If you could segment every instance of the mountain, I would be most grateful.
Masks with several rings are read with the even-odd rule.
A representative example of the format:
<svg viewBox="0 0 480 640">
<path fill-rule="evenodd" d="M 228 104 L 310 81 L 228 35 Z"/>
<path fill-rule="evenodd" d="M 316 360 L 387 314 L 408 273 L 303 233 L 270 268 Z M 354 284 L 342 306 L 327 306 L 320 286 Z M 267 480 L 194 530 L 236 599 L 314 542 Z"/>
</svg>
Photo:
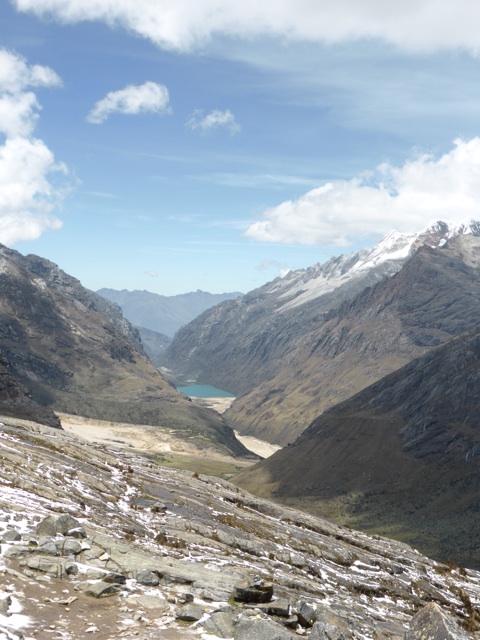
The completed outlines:
<svg viewBox="0 0 480 640">
<path fill-rule="evenodd" d="M 397 537 L 436 557 L 448 557 L 456 562 L 480 568 L 480 533 L 477 526 L 480 510 L 480 329 L 478 325 L 472 332 L 455 337 L 444 345 L 415 360 L 319 416 L 293 444 L 240 475 L 237 480 L 240 486 L 335 519 L 366 531 L 375 531 Z"/>
<path fill-rule="evenodd" d="M 165 296 L 145 291 L 138 291 L 117 290 L 106 288 L 102 288 L 96 292 L 103 297 L 119 305 L 125 317 L 133 324 L 165 335 L 171 338 L 181 326 L 188 323 L 204 311 L 226 300 L 237 298 L 243 294 L 237 292 L 231 293 L 213 294 L 199 290 L 189 293 L 172 296 Z"/>
<path fill-rule="evenodd" d="M 247 640 L 293 640 L 300 637 L 310 640 L 365 638 L 391 639 L 474 640 L 479 630 L 480 572 L 434 561 L 403 543 L 364 534 L 254 496 L 218 478 L 161 467 L 138 451 L 133 453 L 113 444 L 107 448 L 78 439 L 63 431 L 13 420 L 0 427 L 0 527 L 2 588 L 0 596 L 0 637 L 8 640 L 62 638 L 110 640 L 119 638 L 184 640 L 188 638 Z"/>
<path fill-rule="evenodd" d="M 144 351 L 151 361 L 157 368 L 161 367 L 163 361 L 161 355 L 167 349 L 170 344 L 172 339 L 164 334 L 140 326 L 136 326 L 139 333 Z"/>
<path fill-rule="evenodd" d="M 222 418 L 213 411 L 196 406 L 172 388 L 149 361 L 142 350 L 139 334 L 110 302 L 83 287 L 79 281 L 60 270 L 57 265 L 34 255 L 25 256 L 0 245 L 0 337 L 2 349 L 11 371 L 38 404 L 54 410 L 98 419 L 163 426 L 175 430 L 189 438 L 238 455 L 247 454 Z"/>
<path fill-rule="evenodd" d="M 284 445 L 294 440 L 318 414 L 459 332 L 472 327 L 479 316 L 480 228 L 477 223 L 458 227 L 438 223 L 420 234 L 406 237 L 393 233 L 372 250 L 333 259 L 323 265 L 276 280 L 234 302 L 227 302 L 204 314 L 180 330 L 167 351 L 167 364 L 175 371 L 222 387 L 237 394 L 237 399 L 225 415 L 230 424 L 241 432 Z"/>
<path fill-rule="evenodd" d="M 26 390 L 12 374 L 11 369 L 6 358 L 2 352 L 0 352 L 0 416 L 14 417 L 50 426 L 56 428 L 61 428 L 61 424 L 57 415 L 49 407 L 42 407 L 32 399 Z"/>
</svg>

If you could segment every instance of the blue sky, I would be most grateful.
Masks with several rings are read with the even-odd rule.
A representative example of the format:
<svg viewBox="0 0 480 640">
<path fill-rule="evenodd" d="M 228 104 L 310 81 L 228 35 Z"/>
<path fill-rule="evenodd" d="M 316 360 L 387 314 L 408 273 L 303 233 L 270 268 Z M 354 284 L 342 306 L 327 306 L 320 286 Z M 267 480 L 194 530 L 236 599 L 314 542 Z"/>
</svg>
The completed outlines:
<svg viewBox="0 0 480 640">
<path fill-rule="evenodd" d="M 169 296 L 199 289 L 212 292 L 249 291 L 289 269 L 305 268 L 339 254 L 373 244 L 392 228 L 407 232 L 420 230 L 436 219 L 480 218 L 480 37 L 480 8 L 468 0 L 386 2 L 378 0 L 279 0 L 269 2 L 205 0 L 0 0 L 0 243 L 50 259 L 90 288 L 145 289 Z"/>
</svg>

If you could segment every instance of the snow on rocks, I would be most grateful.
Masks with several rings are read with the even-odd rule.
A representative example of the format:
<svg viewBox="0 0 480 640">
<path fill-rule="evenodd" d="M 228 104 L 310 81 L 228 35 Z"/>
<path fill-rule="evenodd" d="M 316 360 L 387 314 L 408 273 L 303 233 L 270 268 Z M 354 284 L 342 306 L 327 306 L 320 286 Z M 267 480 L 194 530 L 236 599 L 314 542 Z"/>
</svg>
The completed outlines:
<svg viewBox="0 0 480 640">
<path fill-rule="evenodd" d="M 60 639 L 94 637 L 98 640 L 128 637 L 214 640 L 218 638 L 279 640 L 303 637 L 313 640 L 373 639 L 402 638 L 411 623 L 413 615 L 431 602 L 470 637 L 479 637 L 480 573 L 434 562 L 404 544 L 376 536 L 372 537 L 255 497 L 224 481 L 156 466 L 150 460 L 102 445 L 89 445 L 59 431 L 52 440 L 50 428 L 0 427 L 0 443 L 5 436 L 9 449 L 0 449 L 0 575 L 6 599 L 0 602 L 0 623 L 16 622 L 7 599 L 9 595 L 21 604 L 32 625 L 15 631 L 42 640 L 55 637 L 48 629 Z M 444 640 L 465 640 L 461 636 Z"/>
</svg>

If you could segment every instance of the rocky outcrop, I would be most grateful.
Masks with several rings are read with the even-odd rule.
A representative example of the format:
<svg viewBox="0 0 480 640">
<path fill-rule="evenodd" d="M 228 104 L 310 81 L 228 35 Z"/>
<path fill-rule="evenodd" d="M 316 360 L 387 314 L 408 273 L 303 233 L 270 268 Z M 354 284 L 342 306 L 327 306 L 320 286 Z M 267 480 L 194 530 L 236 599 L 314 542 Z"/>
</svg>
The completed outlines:
<svg viewBox="0 0 480 640">
<path fill-rule="evenodd" d="M 460 336 L 407 365 L 318 417 L 293 444 L 240 475 L 236 480 L 241 486 L 346 522 L 364 530 L 382 532 L 408 540 L 430 555 L 474 567 L 480 567 L 479 537 L 477 523 L 480 506 L 479 488 L 480 466 L 479 425 L 480 399 L 480 328 Z"/>
<path fill-rule="evenodd" d="M 136 638 L 140 640 L 197 638 L 247 640 L 291 640 L 299 636 L 313 640 L 353 638 L 403 638 L 406 628 L 416 634 L 415 614 L 432 601 L 452 627 L 478 638 L 478 621 L 473 612 L 480 599 L 480 573 L 467 569 L 460 569 L 431 560 L 405 544 L 361 533 L 253 496 L 220 479 L 159 467 L 141 456 L 113 447 L 89 445 L 59 430 L 24 423 L 0 427 L 0 567 L 4 597 L 0 602 L 0 636 L 29 623 L 24 635 L 41 638 L 67 634 L 77 638 Z"/>
<path fill-rule="evenodd" d="M 55 411 L 98 419 L 161 426 L 175 430 L 185 439 L 214 446 L 220 451 L 244 456 L 246 451 L 220 416 L 211 410 L 196 406 L 176 391 L 162 376 L 144 354 L 138 332 L 122 315 L 118 307 L 83 287 L 79 281 L 66 274 L 52 263 L 36 256 L 25 256 L 0 245 L 0 342 L 11 372 L 25 388 L 36 403 Z M 16 417 L 29 417 L 15 412 Z"/>
</svg>

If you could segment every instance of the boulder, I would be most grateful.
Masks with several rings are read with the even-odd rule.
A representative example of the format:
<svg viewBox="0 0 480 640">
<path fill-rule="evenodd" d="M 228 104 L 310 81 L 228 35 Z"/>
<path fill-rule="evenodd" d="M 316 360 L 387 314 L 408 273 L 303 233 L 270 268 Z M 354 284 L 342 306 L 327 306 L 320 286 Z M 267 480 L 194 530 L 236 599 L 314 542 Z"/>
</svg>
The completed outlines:
<svg viewBox="0 0 480 640">
<path fill-rule="evenodd" d="M 235 613 L 230 610 L 228 611 L 215 611 L 203 624 L 203 629 L 209 634 L 221 638 L 226 638 L 231 639 L 234 635 L 234 623 Z"/>
<path fill-rule="evenodd" d="M 463 630 L 451 616 L 446 613 L 435 602 L 430 602 L 412 617 L 408 630 L 405 635 L 405 640 L 419 640 L 423 638 L 428 638 L 432 640 L 470 640 L 470 636 Z"/>
<path fill-rule="evenodd" d="M 138 583 L 145 586 L 157 586 L 160 582 L 158 574 L 154 571 L 146 569 L 142 569 L 135 574 L 135 578 Z"/>
<path fill-rule="evenodd" d="M 249 603 L 261 603 L 270 602 L 273 596 L 273 583 L 258 579 L 252 583 L 246 583 L 242 585 L 236 585 L 233 596 L 237 601 Z"/>
<path fill-rule="evenodd" d="M 101 598 L 111 596 L 117 594 L 120 590 L 120 586 L 117 584 L 102 581 L 95 583 L 86 588 L 84 593 L 89 596 L 97 598 Z"/>
<path fill-rule="evenodd" d="M 190 603 L 180 608 L 176 613 L 176 619 L 181 620 L 187 622 L 196 622 L 200 620 L 204 615 L 204 609 L 196 605 Z"/>
<path fill-rule="evenodd" d="M 23 538 L 22 537 L 19 531 L 15 529 L 7 529 L 6 531 L 2 533 L 0 538 L 0 542 L 8 543 L 9 542 L 15 542 L 19 541 Z"/>
<path fill-rule="evenodd" d="M 80 526 L 80 522 L 72 516 L 68 514 L 59 514 L 61 515 L 48 516 L 37 525 L 36 530 L 37 535 L 44 536 L 53 537 L 58 534 L 67 535 L 70 531 L 78 529 Z"/>
<path fill-rule="evenodd" d="M 234 636 L 234 640 L 293 640 L 296 636 L 293 635 L 282 626 L 268 619 L 248 618 L 242 618 L 238 623 L 235 629 Z"/>
<path fill-rule="evenodd" d="M 352 637 L 351 629 L 346 620 L 337 615 L 328 608 L 323 606 L 317 609 L 315 615 L 316 620 L 312 628 L 309 638 L 311 640 L 348 640 Z"/>
</svg>

